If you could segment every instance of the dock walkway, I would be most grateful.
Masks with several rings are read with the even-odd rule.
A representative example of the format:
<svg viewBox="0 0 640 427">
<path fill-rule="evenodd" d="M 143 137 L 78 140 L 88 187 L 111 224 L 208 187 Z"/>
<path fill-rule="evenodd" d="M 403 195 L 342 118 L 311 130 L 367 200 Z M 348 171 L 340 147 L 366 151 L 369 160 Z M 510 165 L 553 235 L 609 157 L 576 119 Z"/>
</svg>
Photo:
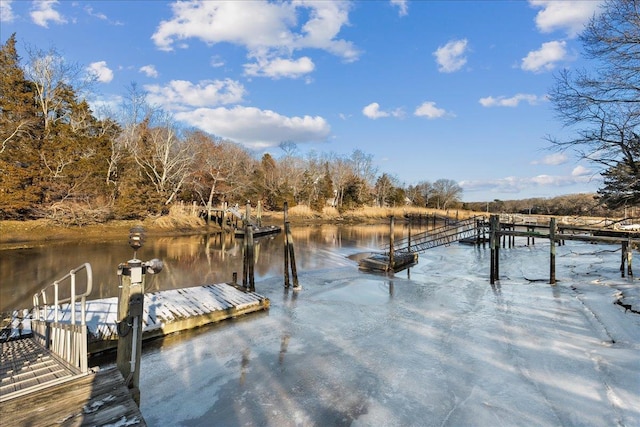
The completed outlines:
<svg viewBox="0 0 640 427">
<path fill-rule="evenodd" d="M 60 425 L 69 426 L 126 425 L 147 426 L 141 413 L 124 382 L 122 376 L 116 367 L 94 371 L 84 374 L 74 374 L 60 363 L 45 349 L 32 347 L 39 347 L 30 337 L 2 344 L 2 371 L 0 375 L 2 382 L 2 393 L 0 393 L 0 421 L 3 426 L 47 426 Z M 49 370 L 51 375 L 43 375 L 42 370 Z M 27 356 L 15 358 L 16 355 Z"/>
</svg>

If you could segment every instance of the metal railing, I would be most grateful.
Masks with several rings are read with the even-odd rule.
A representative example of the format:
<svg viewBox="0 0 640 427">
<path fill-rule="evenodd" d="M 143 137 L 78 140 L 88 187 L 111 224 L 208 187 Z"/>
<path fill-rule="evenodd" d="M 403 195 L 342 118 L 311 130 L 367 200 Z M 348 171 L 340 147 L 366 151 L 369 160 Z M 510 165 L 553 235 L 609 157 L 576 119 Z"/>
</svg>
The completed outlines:
<svg viewBox="0 0 640 427">
<path fill-rule="evenodd" d="M 423 252 L 429 249 L 440 246 L 445 245 L 467 238 L 476 237 L 480 237 L 482 230 L 487 230 L 487 224 L 483 216 L 475 216 L 467 219 L 456 221 L 451 221 L 445 225 L 413 236 L 400 239 L 394 242 L 394 252 Z M 389 247 L 388 243 L 381 248 L 388 251 Z"/>
<path fill-rule="evenodd" d="M 86 310 L 86 298 L 92 292 L 92 271 L 90 263 L 84 263 L 71 271 L 61 278 L 44 288 L 33 296 L 33 313 L 32 328 L 34 339 L 42 346 L 49 349 L 72 366 L 84 373 L 88 372 Z M 86 274 L 86 290 L 78 295 L 76 287 L 76 274 L 84 270 Z M 60 305 L 69 302 L 70 320 L 63 322 L 60 316 Z M 59 299 L 59 289 L 61 284 L 66 284 L 68 281 L 70 289 L 70 298 Z M 47 296 L 53 289 L 52 309 L 48 307 Z M 80 302 L 80 323 L 77 325 L 76 302 Z M 53 320 L 49 320 L 53 311 Z"/>
</svg>

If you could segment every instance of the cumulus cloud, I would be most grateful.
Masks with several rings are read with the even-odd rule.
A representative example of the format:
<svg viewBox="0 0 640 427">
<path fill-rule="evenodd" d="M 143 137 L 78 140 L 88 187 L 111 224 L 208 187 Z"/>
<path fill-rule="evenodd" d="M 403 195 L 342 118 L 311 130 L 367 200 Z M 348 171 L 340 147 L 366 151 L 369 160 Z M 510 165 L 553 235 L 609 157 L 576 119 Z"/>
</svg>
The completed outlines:
<svg viewBox="0 0 640 427">
<path fill-rule="evenodd" d="M 0 4 L 0 22 L 12 22 L 15 18 L 15 14 L 14 16 L 12 8 L 11 6 L 12 0 L 3 0 Z"/>
<path fill-rule="evenodd" d="M 414 115 L 420 117 L 425 117 L 429 119 L 434 119 L 443 117 L 447 114 L 446 110 L 436 107 L 436 103 L 431 101 L 427 101 L 418 106 L 414 112 Z"/>
<path fill-rule="evenodd" d="M 522 60 L 521 68 L 526 71 L 539 72 L 552 70 L 558 62 L 565 59 L 567 54 L 565 41 L 550 41 L 552 42 L 543 43 L 540 49 L 536 51 L 532 51 L 524 58 Z"/>
<path fill-rule="evenodd" d="M 506 97 L 502 96 L 495 98 L 497 97 L 490 96 L 480 99 L 479 102 L 483 107 L 517 107 L 521 102 L 525 102 L 531 105 L 535 105 L 542 99 L 547 99 L 544 97 L 539 97 L 535 95 L 531 94 L 517 94 L 511 97 Z"/>
<path fill-rule="evenodd" d="M 398 7 L 398 13 L 400 16 L 404 16 L 408 15 L 408 1 L 406 0 L 392 0 L 390 1 L 392 5 Z"/>
<path fill-rule="evenodd" d="M 230 139 L 252 149 L 264 149 L 277 146 L 283 141 L 293 141 L 297 143 L 320 142 L 325 141 L 330 133 L 330 127 L 324 118 L 317 116 L 289 117 L 281 115 L 273 111 L 249 107 L 238 106 L 231 108 L 220 107 L 215 109 L 201 108 L 192 111 L 176 113 L 175 117 L 179 120 L 201 129 L 206 132 Z"/>
<path fill-rule="evenodd" d="M 597 13 L 599 6 L 604 2 L 592 0 L 574 1 L 565 0 L 561 1 L 553 0 L 530 0 L 529 2 L 533 7 L 542 9 L 537 14 L 535 20 L 537 28 L 544 33 L 549 33 L 557 30 L 561 30 L 566 32 L 568 36 L 573 37 L 577 36 L 583 30 L 584 26 L 595 13 Z"/>
<path fill-rule="evenodd" d="M 261 76 L 270 77 L 276 79 L 283 77 L 294 78 L 298 78 L 307 74 L 313 71 L 315 66 L 311 59 L 307 57 L 303 57 L 296 60 L 277 58 L 272 60 L 262 59 L 255 63 L 244 65 L 246 75 L 255 76 Z"/>
<path fill-rule="evenodd" d="M 160 50 L 173 50 L 174 46 L 189 39 L 197 39 L 211 45 L 226 42 L 242 46 L 247 49 L 247 57 L 255 61 L 246 68 L 251 75 L 273 77 L 298 77 L 303 73 L 313 71 L 312 61 L 307 57 L 296 60 L 291 59 L 291 55 L 300 49 L 317 49 L 326 51 L 347 61 L 357 60 L 360 53 L 350 41 L 338 38 L 339 31 L 347 24 L 351 4 L 345 1 L 327 2 L 218 2 L 198 0 L 190 2 L 175 2 L 172 6 L 173 15 L 171 19 L 161 22 L 151 38 Z"/>
<path fill-rule="evenodd" d="M 107 65 L 106 61 L 97 61 L 99 62 L 94 62 L 89 65 L 86 69 L 91 75 L 95 76 L 98 81 L 104 83 L 108 83 L 112 81 L 114 76 L 113 72 Z"/>
<path fill-rule="evenodd" d="M 35 0 L 33 3 L 30 15 L 34 23 L 43 27 L 48 28 L 48 23 L 51 22 L 58 24 L 63 24 L 68 21 L 57 11 L 53 8 L 60 3 L 56 0 Z"/>
<path fill-rule="evenodd" d="M 444 45 L 439 47 L 433 54 L 435 56 L 439 71 L 448 73 L 457 71 L 465 65 L 467 61 L 466 56 L 468 42 L 465 38 L 460 40 L 453 40 Z"/>
<path fill-rule="evenodd" d="M 384 111 L 380 109 L 380 105 L 376 102 L 374 102 L 362 108 L 362 113 L 367 117 L 374 120 L 380 118 L 389 117 L 391 116 L 400 118 L 404 116 L 402 109 L 397 109 L 390 111 Z"/>
<path fill-rule="evenodd" d="M 143 66 L 138 71 L 144 74 L 148 77 L 156 78 L 159 74 L 154 65 L 151 64 Z"/>
<path fill-rule="evenodd" d="M 543 159 L 539 160 L 535 160 L 530 163 L 534 164 L 554 165 L 560 165 L 566 163 L 569 157 L 564 153 L 554 153 L 544 157 Z"/>
<path fill-rule="evenodd" d="M 148 93 L 147 97 L 150 103 L 162 106 L 169 111 L 183 111 L 195 107 L 209 107 L 237 103 L 241 101 L 245 94 L 245 87 L 240 83 L 230 79 L 223 80 L 205 80 L 195 84 L 191 82 L 183 80 L 174 80 L 165 85 L 145 85 L 144 88 Z"/>
</svg>

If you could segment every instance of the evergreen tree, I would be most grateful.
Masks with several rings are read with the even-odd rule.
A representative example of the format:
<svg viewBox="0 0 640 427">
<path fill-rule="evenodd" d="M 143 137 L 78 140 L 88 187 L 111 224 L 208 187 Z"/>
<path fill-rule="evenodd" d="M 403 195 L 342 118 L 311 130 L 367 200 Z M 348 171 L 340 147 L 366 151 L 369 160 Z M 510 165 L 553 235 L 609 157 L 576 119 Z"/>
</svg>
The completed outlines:
<svg viewBox="0 0 640 427">
<path fill-rule="evenodd" d="M 34 210 L 42 196 L 42 189 L 37 178 L 39 167 L 39 159 L 37 147 L 37 135 L 41 130 L 41 120 L 37 119 L 33 85 L 25 77 L 16 48 L 16 37 L 13 33 L 0 50 L 0 214 L 0 218 L 11 218 L 32 217 L 36 215 Z"/>
</svg>

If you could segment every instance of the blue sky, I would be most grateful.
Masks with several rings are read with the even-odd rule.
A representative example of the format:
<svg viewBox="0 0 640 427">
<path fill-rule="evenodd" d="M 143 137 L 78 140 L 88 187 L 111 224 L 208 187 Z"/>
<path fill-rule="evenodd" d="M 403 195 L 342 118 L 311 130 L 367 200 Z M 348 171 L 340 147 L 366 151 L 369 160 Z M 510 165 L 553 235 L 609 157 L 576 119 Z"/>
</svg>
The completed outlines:
<svg viewBox="0 0 640 427">
<path fill-rule="evenodd" d="M 281 155 L 280 141 L 294 141 L 302 155 L 310 151 L 350 155 L 356 148 L 372 155 L 380 174 L 385 171 L 407 185 L 444 178 L 457 181 L 463 188 L 463 201 L 506 200 L 596 191 L 600 182 L 595 168 L 570 154 L 550 151 L 545 136 L 570 137 L 573 130 L 563 128 L 546 96 L 559 69 L 589 67 L 582 57 L 582 47 L 577 37 L 585 22 L 597 11 L 598 1 L 362 1 L 358 2 L 150 1 L 0 1 L 2 43 L 15 31 L 21 56 L 26 57 L 25 47 L 54 48 L 69 61 L 98 76 L 93 104 L 117 107 L 133 82 L 148 93 L 148 100 L 171 112 L 179 123 L 234 140 L 259 154 Z"/>
</svg>

